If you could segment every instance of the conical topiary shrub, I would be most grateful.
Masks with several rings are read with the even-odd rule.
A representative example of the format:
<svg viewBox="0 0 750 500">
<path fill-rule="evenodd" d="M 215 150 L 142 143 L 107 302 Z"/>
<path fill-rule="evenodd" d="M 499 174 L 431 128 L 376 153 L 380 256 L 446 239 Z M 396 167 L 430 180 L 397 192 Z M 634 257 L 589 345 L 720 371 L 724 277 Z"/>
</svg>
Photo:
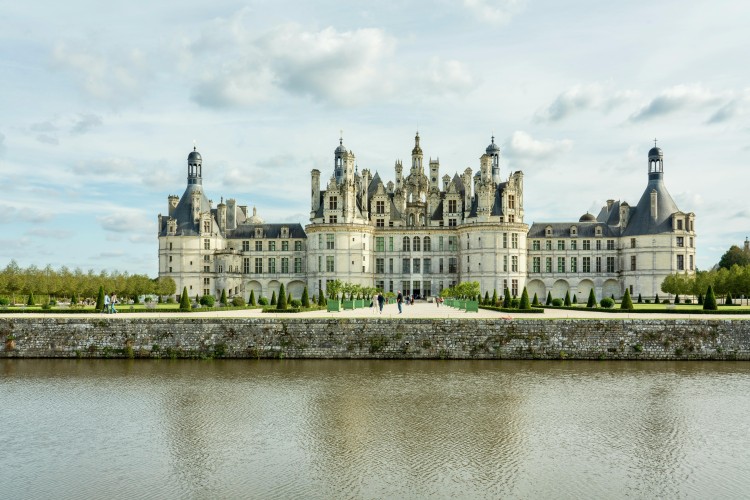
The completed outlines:
<svg viewBox="0 0 750 500">
<path fill-rule="evenodd" d="M 291 298 L 291 294 L 290 291 L 287 295 L 287 304 L 291 305 L 292 297 Z"/>
<path fill-rule="evenodd" d="M 510 291 L 506 286 L 504 294 L 503 307 L 504 308 L 511 308 L 512 304 L 511 293 L 510 295 Z"/>
<path fill-rule="evenodd" d="M 287 308 L 287 296 L 285 290 L 283 282 L 280 287 L 280 289 L 278 301 L 276 305 L 277 305 L 277 309 L 283 310 Z M 272 296 L 272 300 L 273 302 L 273 298 Z"/>
<path fill-rule="evenodd" d="M 179 309 L 182 311 L 189 311 L 193 308 L 192 307 L 189 296 L 188 297 L 187 287 L 184 287 L 183 292 L 181 296 Z"/>
<path fill-rule="evenodd" d="M 680 304 L 680 299 L 679 294 L 676 294 L 674 300 L 674 304 Z"/>
<path fill-rule="evenodd" d="M 590 291 L 587 303 L 587 308 L 595 308 L 596 306 L 596 300 L 593 288 Z"/>
<path fill-rule="evenodd" d="M 488 291 L 486 291 L 483 303 L 485 305 L 489 305 L 489 300 L 490 300 Z"/>
<path fill-rule="evenodd" d="M 319 288 L 318 299 L 318 305 L 321 306 L 325 306 L 326 304 L 326 299 L 323 293 L 323 292 L 322 288 Z"/>
<path fill-rule="evenodd" d="M 527 310 L 531 309 L 531 307 L 526 287 L 524 287 L 522 293 L 519 305 L 519 309 L 522 310 Z"/>
<path fill-rule="evenodd" d="M 577 303 L 577 294 L 574 294 L 572 300 L 572 302 L 575 306 Z"/>
<path fill-rule="evenodd" d="M 725 299 L 725 305 L 733 305 L 733 298 L 731 292 L 728 292 Z"/>
<path fill-rule="evenodd" d="M 718 308 L 715 296 L 711 285 L 709 285 L 704 299 L 703 306 L 703 310 L 717 310 Z"/>
<path fill-rule="evenodd" d="M 497 294 L 497 290 L 495 289 L 494 288 L 493 293 L 491 305 L 493 306 L 497 306 L 497 301 L 498 299 Z"/>
<path fill-rule="evenodd" d="M 250 296 L 249 297 L 249 301 L 248 301 L 250 306 L 255 306 L 257 305 L 255 296 L 254 294 L 254 290 L 251 290 Z"/>
<path fill-rule="evenodd" d="M 226 289 L 222 289 L 222 293 L 220 299 L 220 303 L 225 306 L 227 305 L 227 298 Z"/>
<path fill-rule="evenodd" d="M 658 293 L 656 295 L 655 293 L 654 303 L 656 304 L 660 303 L 660 301 Z"/>
<path fill-rule="evenodd" d="M 538 306 L 539 304 L 538 296 L 536 292 L 535 292 L 532 303 L 532 306 Z"/>
<path fill-rule="evenodd" d="M 546 300 L 546 304 L 544 305 L 550 306 L 552 303 L 552 298 L 551 291 L 548 291 L 547 299 Z"/>
<path fill-rule="evenodd" d="M 642 302 L 642 296 L 640 292 L 638 295 L 637 303 L 641 304 Z"/>
<path fill-rule="evenodd" d="M 702 293 L 698 295 L 698 297 L 697 301 L 698 305 L 703 305 L 704 301 L 704 298 Z"/>
<path fill-rule="evenodd" d="M 569 291 L 566 291 L 566 294 L 564 300 L 564 305 L 567 307 L 571 306 L 571 301 Z"/>
<path fill-rule="evenodd" d="M 104 308 L 104 291 L 103 286 L 100 285 L 97 297 L 95 308 L 96 311 L 102 311 Z"/>
<path fill-rule="evenodd" d="M 27 301 L 27 306 L 33 306 L 35 305 L 35 301 L 34 297 L 33 292 L 30 292 Z"/>
<path fill-rule="evenodd" d="M 305 286 L 303 292 L 301 300 L 302 307 L 309 308 L 310 306 L 310 301 L 309 299 L 307 286 Z"/>
<path fill-rule="evenodd" d="M 274 291 L 273 290 L 270 305 L 277 305 L 276 292 Z"/>
<path fill-rule="evenodd" d="M 634 309 L 630 294 L 629 289 L 626 288 L 624 296 L 623 296 L 620 308 L 624 310 L 630 310 Z"/>
</svg>

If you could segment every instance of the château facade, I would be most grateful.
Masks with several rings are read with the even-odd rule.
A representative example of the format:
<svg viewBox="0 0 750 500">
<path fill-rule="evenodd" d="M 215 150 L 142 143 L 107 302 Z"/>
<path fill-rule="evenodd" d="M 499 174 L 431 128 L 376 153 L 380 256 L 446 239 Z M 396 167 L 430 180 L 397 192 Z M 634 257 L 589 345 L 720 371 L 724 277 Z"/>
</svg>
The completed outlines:
<svg viewBox="0 0 750 500">
<path fill-rule="evenodd" d="M 648 184 L 636 206 L 610 199 L 597 216 L 586 214 L 577 221 L 525 224 L 523 174 L 520 170 L 501 176 L 500 149 L 493 139 L 479 159 L 479 170 L 440 176 L 440 160 L 429 158 L 426 164 L 417 133 L 407 174 L 401 161 L 394 163 L 394 180 L 384 182 L 379 173 L 357 167 L 355 155 L 339 141 L 330 175 L 322 185 L 320 170 L 312 170 L 310 223 L 303 229 L 300 224 L 267 224 L 253 211 L 231 199 L 214 206 L 202 190 L 202 156 L 195 150 L 188 155 L 188 185 L 182 197 L 168 196 L 168 216 L 159 215 L 159 275 L 174 278 L 179 293 L 186 286 L 190 295 L 240 295 L 271 296 L 283 284 L 293 297 L 299 297 L 306 285 L 311 297 L 334 279 L 427 298 L 461 281 L 478 281 L 483 292 L 508 288 L 515 297 L 526 286 L 530 295 L 564 297 L 568 292 L 584 301 L 592 288 L 598 298 L 613 295 L 620 298 L 627 288 L 633 296 L 651 297 L 660 292 L 661 281 L 670 273 L 695 271 L 695 214 L 680 211 L 664 186 L 663 153 L 657 146 L 648 152 Z"/>
</svg>

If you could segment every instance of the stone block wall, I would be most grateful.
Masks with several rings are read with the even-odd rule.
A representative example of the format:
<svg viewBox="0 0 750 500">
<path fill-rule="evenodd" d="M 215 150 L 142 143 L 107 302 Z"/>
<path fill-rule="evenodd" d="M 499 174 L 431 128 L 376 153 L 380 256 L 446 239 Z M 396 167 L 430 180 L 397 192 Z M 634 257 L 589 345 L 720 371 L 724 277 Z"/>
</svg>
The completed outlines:
<svg viewBox="0 0 750 500">
<path fill-rule="evenodd" d="M 186 318 L 0 318 L 0 357 L 103 358 L 270 358 L 487 359 L 715 359 L 750 360 L 750 320 L 689 320 L 679 319 L 645 320 L 634 319 L 566 320 L 398 319 L 264 319 Z"/>
</svg>

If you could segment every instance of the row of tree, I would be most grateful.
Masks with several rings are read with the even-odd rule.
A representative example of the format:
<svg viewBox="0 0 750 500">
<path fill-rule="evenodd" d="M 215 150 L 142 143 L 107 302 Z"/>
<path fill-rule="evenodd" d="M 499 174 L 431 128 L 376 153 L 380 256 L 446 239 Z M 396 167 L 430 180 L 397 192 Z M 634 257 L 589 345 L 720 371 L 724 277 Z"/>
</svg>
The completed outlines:
<svg viewBox="0 0 750 500">
<path fill-rule="evenodd" d="M 12 259 L 9 264 L 0 272 L 0 295 L 8 298 L 13 303 L 24 302 L 26 297 L 31 295 L 53 299 L 70 299 L 75 296 L 79 300 L 96 299 L 100 287 L 107 293 L 116 293 L 121 297 L 129 297 L 134 298 L 141 295 L 153 294 L 163 296 L 173 296 L 176 291 L 175 281 L 170 278 L 160 278 L 152 279 L 145 275 L 122 273 L 116 270 L 109 272 L 103 270 L 97 273 L 93 270 L 84 271 L 79 268 L 71 269 L 65 266 L 56 270 L 49 265 L 43 268 L 32 265 L 23 269 Z"/>
<path fill-rule="evenodd" d="M 697 296 L 705 293 L 710 285 L 717 296 L 726 296 L 730 294 L 735 297 L 750 297 L 750 265 L 742 266 L 734 264 L 730 269 L 723 268 L 707 271 L 698 271 L 693 275 L 682 274 L 678 273 L 666 277 L 661 286 L 661 290 L 667 293 L 675 295 L 688 295 Z"/>
</svg>

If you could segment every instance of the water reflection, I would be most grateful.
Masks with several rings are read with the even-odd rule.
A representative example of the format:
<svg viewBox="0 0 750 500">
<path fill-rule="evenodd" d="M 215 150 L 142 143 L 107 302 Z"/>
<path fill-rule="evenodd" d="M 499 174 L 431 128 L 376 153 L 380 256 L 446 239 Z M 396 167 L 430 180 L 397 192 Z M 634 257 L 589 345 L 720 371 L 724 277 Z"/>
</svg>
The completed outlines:
<svg viewBox="0 0 750 500">
<path fill-rule="evenodd" d="M 749 486 L 750 445 L 745 416 L 750 410 L 750 367 L 745 363 L 462 361 L 228 361 L 0 360 L 0 421 L 5 423 L 4 453 L 0 455 L 0 486 L 6 497 L 139 497 L 372 498 L 625 497 L 740 496 Z"/>
</svg>

